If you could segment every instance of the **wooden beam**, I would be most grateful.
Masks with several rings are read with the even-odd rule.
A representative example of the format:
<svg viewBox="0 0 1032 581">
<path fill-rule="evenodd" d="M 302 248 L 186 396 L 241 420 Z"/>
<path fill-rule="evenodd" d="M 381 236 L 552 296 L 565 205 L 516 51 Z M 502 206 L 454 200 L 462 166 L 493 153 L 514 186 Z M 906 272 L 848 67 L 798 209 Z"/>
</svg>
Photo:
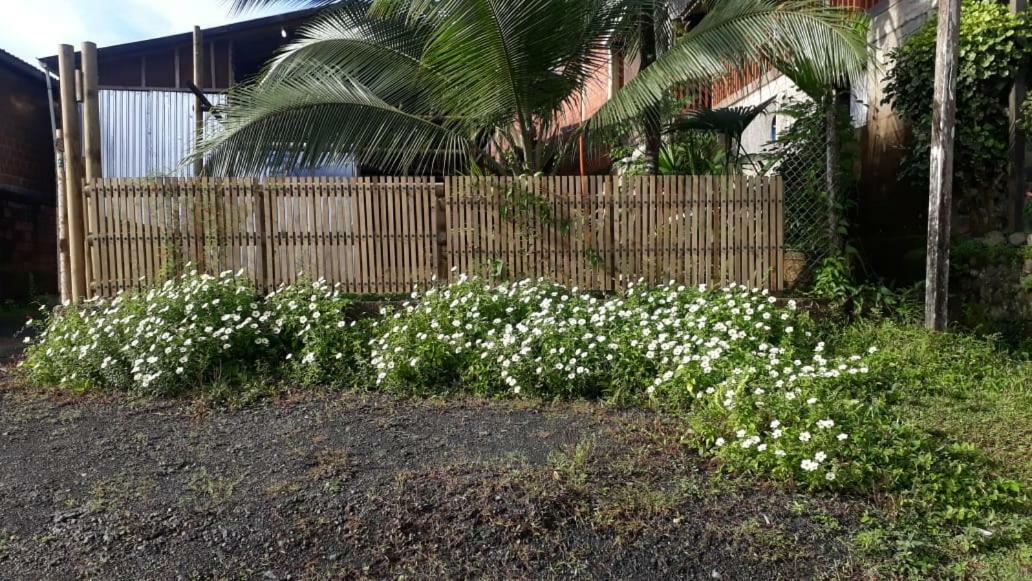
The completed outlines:
<svg viewBox="0 0 1032 581">
<path fill-rule="evenodd" d="M 1008 168 L 1008 225 L 1012 231 L 1024 231 L 1026 227 L 1024 213 L 1026 192 L 1025 171 L 1025 135 L 1019 124 L 1021 113 L 1021 106 L 1026 98 L 1027 88 L 1027 63 L 1017 71 L 1009 96 L 1009 124 L 1010 130 Z M 1011 12 L 1019 13 L 1028 9 L 1027 0 L 1010 0 Z"/>
<path fill-rule="evenodd" d="M 203 90 L 205 85 L 204 80 L 203 35 L 199 26 L 194 26 L 193 33 L 193 84 L 198 88 Z M 195 98 L 194 109 L 194 128 L 195 150 L 203 135 L 203 104 L 201 98 Z M 201 176 L 203 173 L 203 160 L 200 158 L 196 158 L 193 164 L 194 176 Z"/>
<path fill-rule="evenodd" d="M 208 46 L 210 71 L 209 82 L 209 86 L 214 89 L 219 87 L 216 72 L 215 45 L 214 41 L 209 41 Z"/>
<path fill-rule="evenodd" d="M 58 49 L 63 140 L 65 153 L 65 183 L 70 272 L 70 300 L 77 301 L 86 296 L 85 257 L 83 211 L 81 140 L 75 90 L 75 81 L 76 77 L 74 48 L 70 45 L 62 44 Z"/>
<path fill-rule="evenodd" d="M 191 82 L 187 88 L 197 96 L 195 97 L 201 101 L 202 112 L 210 114 L 215 119 L 220 122 L 223 120 L 223 115 L 215 109 L 215 107 L 208 99 L 202 91 Z"/>
<path fill-rule="evenodd" d="M 926 273 L 925 324 L 927 328 L 940 331 L 946 329 L 948 318 L 947 310 L 949 266 L 951 206 L 953 171 L 953 145 L 955 133 L 956 95 L 959 38 L 960 0 L 938 0 L 938 13 L 933 110 L 930 149 L 930 178 Z"/>
</svg>

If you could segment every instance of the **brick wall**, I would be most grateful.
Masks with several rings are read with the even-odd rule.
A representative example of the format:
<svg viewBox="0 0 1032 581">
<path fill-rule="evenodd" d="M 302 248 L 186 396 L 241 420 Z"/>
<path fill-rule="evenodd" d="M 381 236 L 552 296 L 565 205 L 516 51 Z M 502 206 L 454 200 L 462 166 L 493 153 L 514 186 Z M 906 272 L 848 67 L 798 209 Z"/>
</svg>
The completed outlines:
<svg viewBox="0 0 1032 581">
<path fill-rule="evenodd" d="M 56 210 L 54 205 L 37 197 L 0 191 L 0 247 L 3 251 L 0 255 L 0 300 L 5 299 L 20 301 L 32 299 L 44 294 L 55 294 L 57 287 L 56 228 Z"/>
<path fill-rule="evenodd" d="M 42 72 L 35 76 L 28 64 L 12 61 L 13 57 L 4 53 L 0 57 L 0 250 L 0 299 L 26 300 L 36 295 L 57 293 L 57 282 L 54 162 L 46 88 Z"/>
<path fill-rule="evenodd" d="M 0 63 L 0 187 L 9 186 L 38 193 L 52 194 L 54 190 L 54 173 L 53 152 L 46 89 L 42 75 L 33 78 L 20 71 L 16 71 Z"/>
</svg>

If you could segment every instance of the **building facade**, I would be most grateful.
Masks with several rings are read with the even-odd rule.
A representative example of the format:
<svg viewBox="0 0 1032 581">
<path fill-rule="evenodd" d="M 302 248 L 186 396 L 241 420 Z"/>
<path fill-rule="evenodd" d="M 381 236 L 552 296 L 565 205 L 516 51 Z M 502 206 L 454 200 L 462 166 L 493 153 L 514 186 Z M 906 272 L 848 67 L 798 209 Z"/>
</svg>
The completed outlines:
<svg viewBox="0 0 1032 581">
<path fill-rule="evenodd" d="M 40 70 L 0 49 L 0 300 L 28 301 L 57 291 L 57 257 L 55 171 L 51 123 L 45 78 Z"/>
</svg>

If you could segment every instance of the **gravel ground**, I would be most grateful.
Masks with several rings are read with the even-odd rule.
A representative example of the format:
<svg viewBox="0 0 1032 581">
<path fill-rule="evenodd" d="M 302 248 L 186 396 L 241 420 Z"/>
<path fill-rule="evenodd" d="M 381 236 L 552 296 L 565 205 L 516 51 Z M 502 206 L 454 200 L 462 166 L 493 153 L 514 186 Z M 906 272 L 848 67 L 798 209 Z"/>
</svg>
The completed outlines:
<svg viewBox="0 0 1032 581">
<path fill-rule="evenodd" d="M 594 404 L 535 404 L 474 400 L 406 401 L 370 394 L 287 396 L 249 408 L 210 410 L 194 401 L 162 402 L 33 393 L 6 372 L 0 374 L 0 464 L 0 579 L 255 578 L 657 578 L 791 579 L 850 574 L 847 541 L 863 507 L 841 500 L 803 495 L 723 478 L 679 443 L 680 426 L 655 414 L 610 411 Z"/>
</svg>

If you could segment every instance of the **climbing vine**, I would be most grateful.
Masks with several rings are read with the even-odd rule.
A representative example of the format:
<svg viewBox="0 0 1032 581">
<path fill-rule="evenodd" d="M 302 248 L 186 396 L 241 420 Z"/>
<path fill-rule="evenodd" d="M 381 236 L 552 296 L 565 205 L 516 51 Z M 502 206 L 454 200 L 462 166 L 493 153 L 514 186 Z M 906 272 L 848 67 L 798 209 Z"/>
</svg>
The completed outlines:
<svg viewBox="0 0 1032 581">
<path fill-rule="evenodd" d="M 1016 71 L 1026 64 L 1032 52 L 1032 21 L 1028 13 L 1012 14 L 1006 5 L 990 0 L 965 0 L 961 10 L 954 173 L 955 196 L 959 209 L 970 217 L 975 230 L 993 227 L 999 201 L 1005 193 L 1008 138 L 1007 98 Z M 914 127 L 912 145 L 904 162 L 903 176 L 918 185 L 927 183 L 933 88 L 935 79 L 935 57 L 936 25 L 934 17 L 890 55 L 890 69 L 887 76 L 886 101 Z"/>
</svg>

